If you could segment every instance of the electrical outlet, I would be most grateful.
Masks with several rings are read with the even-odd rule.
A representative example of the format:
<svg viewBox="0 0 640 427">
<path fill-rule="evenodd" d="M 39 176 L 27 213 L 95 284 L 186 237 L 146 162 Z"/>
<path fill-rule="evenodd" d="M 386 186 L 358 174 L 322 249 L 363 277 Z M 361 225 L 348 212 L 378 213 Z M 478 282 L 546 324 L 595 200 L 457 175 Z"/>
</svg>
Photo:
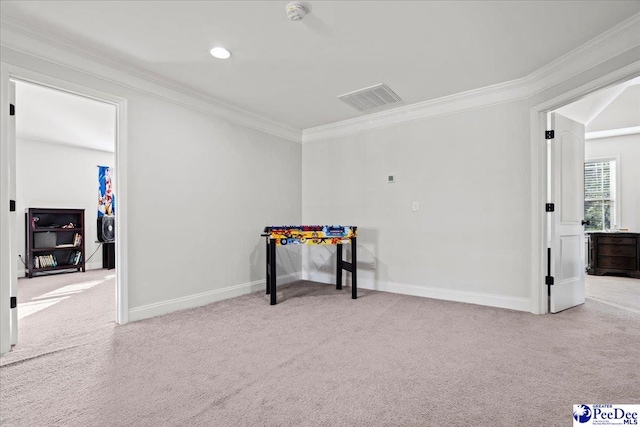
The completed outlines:
<svg viewBox="0 0 640 427">
<path fill-rule="evenodd" d="M 417 201 L 413 201 L 412 206 L 412 210 L 415 211 L 419 211 L 419 202 Z"/>
<path fill-rule="evenodd" d="M 374 269 L 376 268 L 375 261 L 371 261 L 369 264 L 370 269 Z"/>
</svg>

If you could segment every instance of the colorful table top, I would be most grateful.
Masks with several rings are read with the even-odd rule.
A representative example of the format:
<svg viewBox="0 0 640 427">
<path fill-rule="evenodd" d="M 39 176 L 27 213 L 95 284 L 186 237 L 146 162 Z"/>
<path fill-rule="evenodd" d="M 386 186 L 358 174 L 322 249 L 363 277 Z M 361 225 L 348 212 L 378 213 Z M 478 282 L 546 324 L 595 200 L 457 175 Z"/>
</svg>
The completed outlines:
<svg viewBox="0 0 640 427">
<path fill-rule="evenodd" d="M 263 235 L 276 242 L 276 245 L 298 244 L 319 245 L 326 245 L 347 244 L 351 243 L 351 239 L 357 236 L 357 226 L 325 225 L 290 225 L 288 226 L 269 226 L 265 227 Z"/>
</svg>

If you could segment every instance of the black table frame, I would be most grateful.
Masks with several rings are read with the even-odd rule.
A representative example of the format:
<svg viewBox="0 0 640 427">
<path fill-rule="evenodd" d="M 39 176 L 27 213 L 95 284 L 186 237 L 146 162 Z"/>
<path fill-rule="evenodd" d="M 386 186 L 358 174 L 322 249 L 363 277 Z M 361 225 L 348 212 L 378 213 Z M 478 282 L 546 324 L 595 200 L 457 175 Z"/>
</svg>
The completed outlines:
<svg viewBox="0 0 640 427">
<path fill-rule="evenodd" d="M 115 242 L 102 242 L 103 246 L 102 257 L 102 267 L 108 269 L 115 269 Z"/>
<path fill-rule="evenodd" d="M 336 253 L 337 260 L 336 273 L 336 290 L 342 290 L 342 269 L 352 273 L 351 279 L 352 295 L 352 299 L 357 299 L 357 237 L 351 237 L 352 253 L 352 262 L 347 262 L 342 259 L 343 247 L 343 243 L 336 244 L 337 248 Z M 270 296 L 270 305 L 277 305 L 276 287 L 276 239 L 271 239 L 268 234 L 263 234 L 266 238 L 266 294 Z"/>
</svg>

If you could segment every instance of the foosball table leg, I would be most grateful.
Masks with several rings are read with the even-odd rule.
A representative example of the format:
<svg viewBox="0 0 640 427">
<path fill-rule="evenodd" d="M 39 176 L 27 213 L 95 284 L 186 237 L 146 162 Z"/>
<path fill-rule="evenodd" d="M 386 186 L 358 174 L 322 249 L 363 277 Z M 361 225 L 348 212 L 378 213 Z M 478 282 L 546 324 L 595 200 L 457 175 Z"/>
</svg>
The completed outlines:
<svg viewBox="0 0 640 427">
<path fill-rule="evenodd" d="M 357 238 L 353 237 L 351 240 L 352 258 L 352 299 L 357 299 Z"/>
<path fill-rule="evenodd" d="M 270 240 L 267 236 L 266 241 L 266 272 L 265 276 L 266 292 L 267 296 L 270 292 L 270 279 L 271 281 L 270 272 L 270 249 L 269 240 Z"/>
<path fill-rule="evenodd" d="M 342 244 L 337 244 L 336 247 L 337 247 L 336 254 L 337 263 L 336 272 L 336 289 L 341 291 L 342 287 L 342 268 L 343 270 L 342 261 L 342 251 L 343 247 Z"/>
<path fill-rule="evenodd" d="M 270 305 L 276 305 L 277 302 L 276 297 L 277 292 L 276 291 L 276 242 L 274 239 L 270 239 L 270 290 L 269 288 L 270 294 Z"/>
</svg>

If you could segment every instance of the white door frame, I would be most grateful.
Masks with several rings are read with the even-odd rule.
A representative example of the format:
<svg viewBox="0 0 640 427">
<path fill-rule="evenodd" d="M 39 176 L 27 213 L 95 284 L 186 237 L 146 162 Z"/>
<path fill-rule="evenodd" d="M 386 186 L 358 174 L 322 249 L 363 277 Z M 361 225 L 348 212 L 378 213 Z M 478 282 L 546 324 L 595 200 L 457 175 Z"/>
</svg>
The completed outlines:
<svg viewBox="0 0 640 427">
<path fill-rule="evenodd" d="M 531 174 L 531 251 L 532 255 L 531 272 L 531 312 L 535 314 L 548 314 L 547 295 L 547 286 L 545 282 L 547 263 L 547 224 L 548 216 L 544 208 L 547 202 L 547 185 L 552 184 L 547 181 L 547 142 L 544 136 L 547 125 L 546 114 L 554 110 L 578 100 L 600 89 L 627 81 L 640 75 L 640 60 L 622 68 L 556 97 L 530 108 Z"/>
<path fill-rule="evenodd" d="M 9 209 L 9 174 L 11 158 L 9 160 L 9 138 L 7 126 L 9 111 L 8 93 L 10 80 L 23 81 L 82 96 L 111 104 L 116 107 L 116 122 L 115 161 L 118 196 L 118 224 L 115 243 L 116 257 L 116 323 L 123 324 L 128 322 L 128 280 L 127 249 L 128 211 L 127 148 L 127 100 L 113 95 L 6 63 L 0 63 L 0 147 L 0 203 L 0 356 L 10 350 L 10 311 L 9 307 L 10 289 L 10 263 L 17 264 L 17 255 L 11 253 L 11 225 Z M 15 111 L 19 115 L 20 108 L 18 104 Z"/>
</svg>

